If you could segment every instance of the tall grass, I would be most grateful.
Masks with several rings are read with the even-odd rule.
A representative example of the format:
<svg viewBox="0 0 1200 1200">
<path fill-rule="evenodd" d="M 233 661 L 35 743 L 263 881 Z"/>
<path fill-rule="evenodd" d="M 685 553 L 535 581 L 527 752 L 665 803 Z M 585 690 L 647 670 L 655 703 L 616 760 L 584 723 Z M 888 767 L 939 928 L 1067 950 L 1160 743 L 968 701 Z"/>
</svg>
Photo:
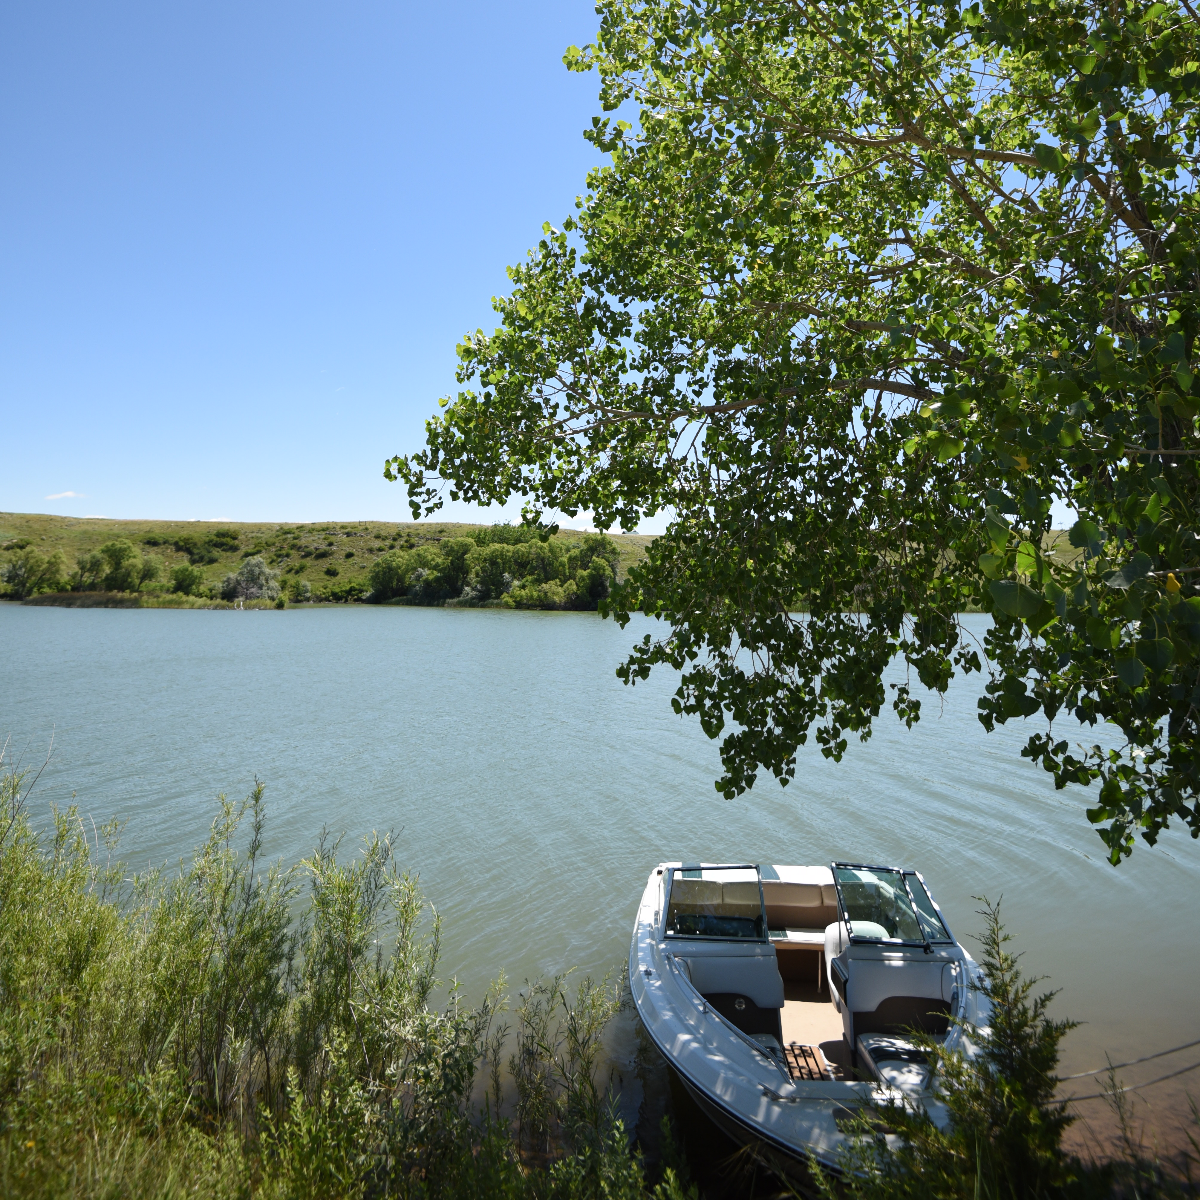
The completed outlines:
<svg viewBox="0 0 1200 1200">
<path fill-rule="evenodd" d="M 20 773 L 4 773 L 0 827 L 0 1193 L 9 1196 L 477 1196 L 645 1197 L 650 1193 L 599 1076 L 600 1036 L 616 1002 L 611 988 L 585 980 L 571 994 L 563 977 L 528 986 L 515 1013 L 515 1123 L 504 1114 L 502 991 L 498 986 L 475 1008 L 452 992 L 448 1004 L 434 1006 L 441 925 L 411 876 L 399 869 L 389 838 L 374 836 L 352 857 L 326 838 L 292 870 L 261 860 L 265 814 L 261 784 L 241 805 L 222 800 L 205 844 L 179 869 L 128 876 L 114 855 L 118 828 L 87 828 L 75 808 L 55 812 L 43 833 L 30 822 Z M 664 1199 L 681 1193 L 671 1181 L 653 1192 Z"/>
</svg>

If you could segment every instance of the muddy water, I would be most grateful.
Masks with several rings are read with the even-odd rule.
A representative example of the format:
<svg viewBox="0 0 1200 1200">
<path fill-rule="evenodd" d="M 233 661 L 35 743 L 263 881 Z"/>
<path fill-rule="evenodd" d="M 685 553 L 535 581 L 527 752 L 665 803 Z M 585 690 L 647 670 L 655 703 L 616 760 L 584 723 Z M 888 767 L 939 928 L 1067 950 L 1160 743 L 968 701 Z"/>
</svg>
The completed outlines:
<svg viewBox="0 0 1200 1200">
<path fill-rule="evenodd" d="M 931 699 L 915 731 L 883 717 L 873 738 L 835 765 L 808 750 L 786 790 L 769 779 L 735 802 L 713 791 L 719 755 L 694 722 L 671 714 L 667 674 L 628 689 L 613 676 L 626 648 L 654 625 L 647 620 L 624 631 L 592 615 L 355 607 L 263 613 L 67 610 L 2 605 L 0 616 L 7 682 L 0 696 L 0 729 L 32 761 L 54 732 L 55 752 L 38 788 L 40 802 L 75 800 L 97 820 L 114 814 L 128 821 L 123 853 L 134 866 L 176 860 L 203 839 L 219 791 L 240 797 L 258 776 L 268 784 L 270 852 L 292 862 L 309 851 L 323 826 L 347 834 L 347 846 L 372 829 L 395 829 L 399 850 L 444 916 L 444 969 L 475 999 L 502 969 L 514 983 L 570 965 L 599 975 L 623 962 L 637 897 L 652 864 L 667 858 L 800 863 L 842 859 L 914 865 L 923 872 L 960 939 L 979 927 L 974 896 L 998 897 L 1026 966 L 1062 989 L 1055 1010 L 1084 1022 L 1068 1039 L 1063 1069 L 1072 1073 L 1200 1038 L 1200 845 L 1174 830 L 1114 871 L 1083 815 L 1087 792 L 1055 792 L 1049 777 L 1017 755 L 1028 732 L 1017 725 L 987 736 L 974 717 L 979 678 L 956 681 L 943 705 Z M 1139 1093 L 1142 1110 L 1162 1132 L 1200 1082 L 1200 1072 Z M 1135 1083 L 1185 1064 L 1186 1056 L 1158 1061 L 1126 1074 Z M 1104 1128 L 1101 1104 L 1087 1101 L 1080 1109 Z"/>
</svg>

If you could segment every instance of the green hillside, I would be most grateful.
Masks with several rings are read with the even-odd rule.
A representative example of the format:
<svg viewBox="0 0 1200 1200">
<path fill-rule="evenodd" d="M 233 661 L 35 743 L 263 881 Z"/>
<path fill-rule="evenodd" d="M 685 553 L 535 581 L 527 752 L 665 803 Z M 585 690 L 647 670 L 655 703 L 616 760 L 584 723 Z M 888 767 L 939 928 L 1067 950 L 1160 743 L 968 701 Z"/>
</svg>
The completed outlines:
<svg viewBox="0 0 1200 1200">
<path fill-rule="evenodd" d="M 0 513 L 0 567 L 30 548 L 47 557 L 62 552 L 72 586 L 80 587 L 80 562 L 114 541 L 129 541 L 141 554 L 161 561 L 159 577 L 142 588 L 147 597 L 170 593 L 172 572 L 177 566 L 192 565 L 203 577 L 196 590 L 203 594 L 218 589 L 225 576 L 238 570 L 246 559 L 259 555 L 276 574 L 290 599 L 306 593 L 315 601 L 349 600 L 366 590 L 369 568 L 385 552 L 430 547 L 487 526 L 445 522 L 431 523 L 352 522 L 262 523 L 132 520 L 63 517 L 40 514 Z M 651 537 L 636 535 L 613 535 L 619 553 L 618 574 L 622 575 L 644 554 Z M 565 551 L 585 537 L 581 532 L 563 531 L 554 536 Z"/>
</svg>

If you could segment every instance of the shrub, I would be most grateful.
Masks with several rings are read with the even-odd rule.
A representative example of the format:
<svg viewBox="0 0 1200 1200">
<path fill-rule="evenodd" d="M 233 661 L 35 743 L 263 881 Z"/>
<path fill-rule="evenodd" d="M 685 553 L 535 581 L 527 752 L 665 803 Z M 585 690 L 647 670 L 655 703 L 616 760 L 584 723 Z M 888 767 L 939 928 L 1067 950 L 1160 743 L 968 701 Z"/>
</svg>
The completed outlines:
<svg viewBox="0 0 1200 1200">
<path fill-rule="evenodd" d="M 1072 1119 L 1064 1102 L 1054 1099 L 1059 1043 L 1076 1022 L 1050 1019 L 1047 1009 L 1055 993 L 1032 994 L 1038 981 L 1022 977 L 1017 957 L 1008 952 L 999 909 L 985 901 L 981 990 L 991 1004 L 990 1027 L 971 1031 L 981 1053 L 969 1060 L 959 1052 L 947 1053 L 934 1038 L 919 1037 L 938 1081 L 938 1098 L 949 1111 L 950 1123 L 944 1130 L 933 1123 L 923 1109 L 890 1104 L 877 1106 L 863 1116 L 856 1139 L 842 1157 L 843 1179 L 837 1187 L 824 1180 L 825 1199 L 880 1200 L 993 1197 L 1054 1197 L 1078 1193 L 1083 1168 L 1061 1151 L 1062 1134 Z M 890 1141 L 880 1130 L 895 1131 Z"/>
<path fill-rule="evenodd" d="M 517 1087 L 515 1138 L 498 1114 L 507 1028 L 497 1020 L 506 1001 L 498 984 L 475 1009 L 454 998 L 443 1010 L 434 1008 L 441 926 L 411 876 L 398 868 L 389 839 L 372 836 L 353 859 L 324 837 L 309 858 L 289 869 L 262 863 L 265 816 L 262 784 L 239 806 L 222 799 L 208 837 L 188 865 L 132 879 L 112 859 L 118 829 L 106 825 L 91 851 L 77 810 L 56 811 L 45 839 L 29 823 L 17 776 L 3 780 L 0 850 L 0 995 L 0 1175 L 6 1195 L 188 1195 L 280 1197 L 381 1196 L 592 1200 L 652 1200 L 599 1078 L 600 1035 L 617 1006 L 614 988 L 585 979 L 571 995 L 564 975 L 526 987 L 516 1013 L 516 1047 L 508 1059 Z M 471 1098 L 481 1073 L 494 1085 L 482 1112 Z M 655 1190 L 654 1200 L 683 1200 L 682 1189 Z"/>
<path fill-rule="evenodd" d="M 372 563 L 368 573 L 371 597 L 377 603 L 407 595 L 412 576 L 419 570 L 427 573 L 441 562 L 440 553 L 433 547 L 421 547 L 411 551 L 391 550 Z"/>
<path fill-rule="evenodd" d="M 350 580 L 331 585 L 327 592 L 328 598 L 337 602 L 351 602 L 363 599 L 367 592 L 369 586 L 360 580 Z"/>
<path fill-rule="evenodd" d="M 338 567 L 330 565 L 324 569 L 324 575 L 331 577 L 337 577 L 340 573 Z"/>
<path fill-rule="evenodd" d="M 36 594 L 64 590 L 68 587 L 66 558 L 59 550 L 46 556 L 30 546 L 17 551 L 13 556 L 0 570 L 0 578 L 6 586 L 8 594 L 18 600 Z"/>
<path fill-rule="evenodd" d="M 186 595 L 199 595 L 204 583 L 204 572 L 197 567 L 189 564 L 183 564 L 175 567 L 171 573 L 172 591 Z"/>
<path fill-rule="evenodd" d="M 226 575 L 220 588 L 222 598 L 228 600 L 237 600 L 276 599 L 279 594 L 278 575 L 270 570 L 261 556 L 255 556 L 244 560 L 236 574 L 232 573 Z"/>
<path fill-rule="evenodd" d="M 473 597 L 467 597 L 485 601 L 498 599 L 509 591 L 512 585 L 514 576 L 514 557 L 511 544 L 500 542 L 479 545 L 467 556 Z"/>
<path fill-rule="evenodd" d="M 135 591 L 140 580 L 140 555 L 134 545 L 126 539 L 118 539 L 104 544 L 100 548 L 100 554 L 105 558 L 105 571 L 103 579 L 103 589 L 109 591 Z"/>
<path fill-rule="evenodd" d="M 205 565 L 217 562 L 219 558 L 218 554 L 206 540 L 190 534 L 184 534 L 175 538 L 173 542 L 175 548 L 188 555 L 189 561 L 192 565 Z"/>
</svg>

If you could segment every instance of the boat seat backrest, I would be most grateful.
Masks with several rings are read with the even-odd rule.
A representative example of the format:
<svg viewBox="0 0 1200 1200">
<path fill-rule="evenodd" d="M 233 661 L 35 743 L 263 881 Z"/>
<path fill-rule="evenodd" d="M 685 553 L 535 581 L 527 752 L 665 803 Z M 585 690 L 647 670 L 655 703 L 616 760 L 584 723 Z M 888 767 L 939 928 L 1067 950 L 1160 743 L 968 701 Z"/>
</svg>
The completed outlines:
<svg viewBox="0 0 1200 1200">
<path fill-rule="evenodd" d="M 859 960 L 852 957 L 848 960 L 850 1004 L 855 1012 L 874 1010 L 881 1001 L 893 996 L 927 997 L 938 1001 L 942 1001 L 942 963 L 938 961 Z"/>
<path fill-rule="evenodd" d="M 758 881 L 734 881 L 721 884 L 722 912 L 726 915 L 733 916 L 756 917 L 760 915 L 762 907 Z"/>
<path fill-rule="evenodd" d="M 936 961 L 855 960 L 852 956 L 846 963 L 849 972 L 848 997 L 853 1016 L 852 1032 L 856 1035 L 868 1032 L 891 1032 L 917 1027 L 931 1033 L 944 1033 L 949 1006 L 943 997 L 943 963 Z"/>
<path fill-rule="evenodd" d="M 722 898 L 722 886 L 719 880 L 675 878 L 672 884 L 670 899 L 672 909 L 678 912 L 691 915 L 712 911 L 720 906 Z"/>
<path fill-rule="evenodd" d="M 791 928 L 822 930 L 837 919 L 836 892 L 832 884 L 798 883 L 763 880 L 763 891 L 769 927 L 778 929 Z"/>
<path fill-rule="evenodd" d="M 693 985 L 703 995 L 744 995 L 761 1008 L 781 1008 L 784 1003 L 784 985 L 774 956 L 741 957 L 697 956 L 687 958 L 680 958 Z"/>
</svg>

